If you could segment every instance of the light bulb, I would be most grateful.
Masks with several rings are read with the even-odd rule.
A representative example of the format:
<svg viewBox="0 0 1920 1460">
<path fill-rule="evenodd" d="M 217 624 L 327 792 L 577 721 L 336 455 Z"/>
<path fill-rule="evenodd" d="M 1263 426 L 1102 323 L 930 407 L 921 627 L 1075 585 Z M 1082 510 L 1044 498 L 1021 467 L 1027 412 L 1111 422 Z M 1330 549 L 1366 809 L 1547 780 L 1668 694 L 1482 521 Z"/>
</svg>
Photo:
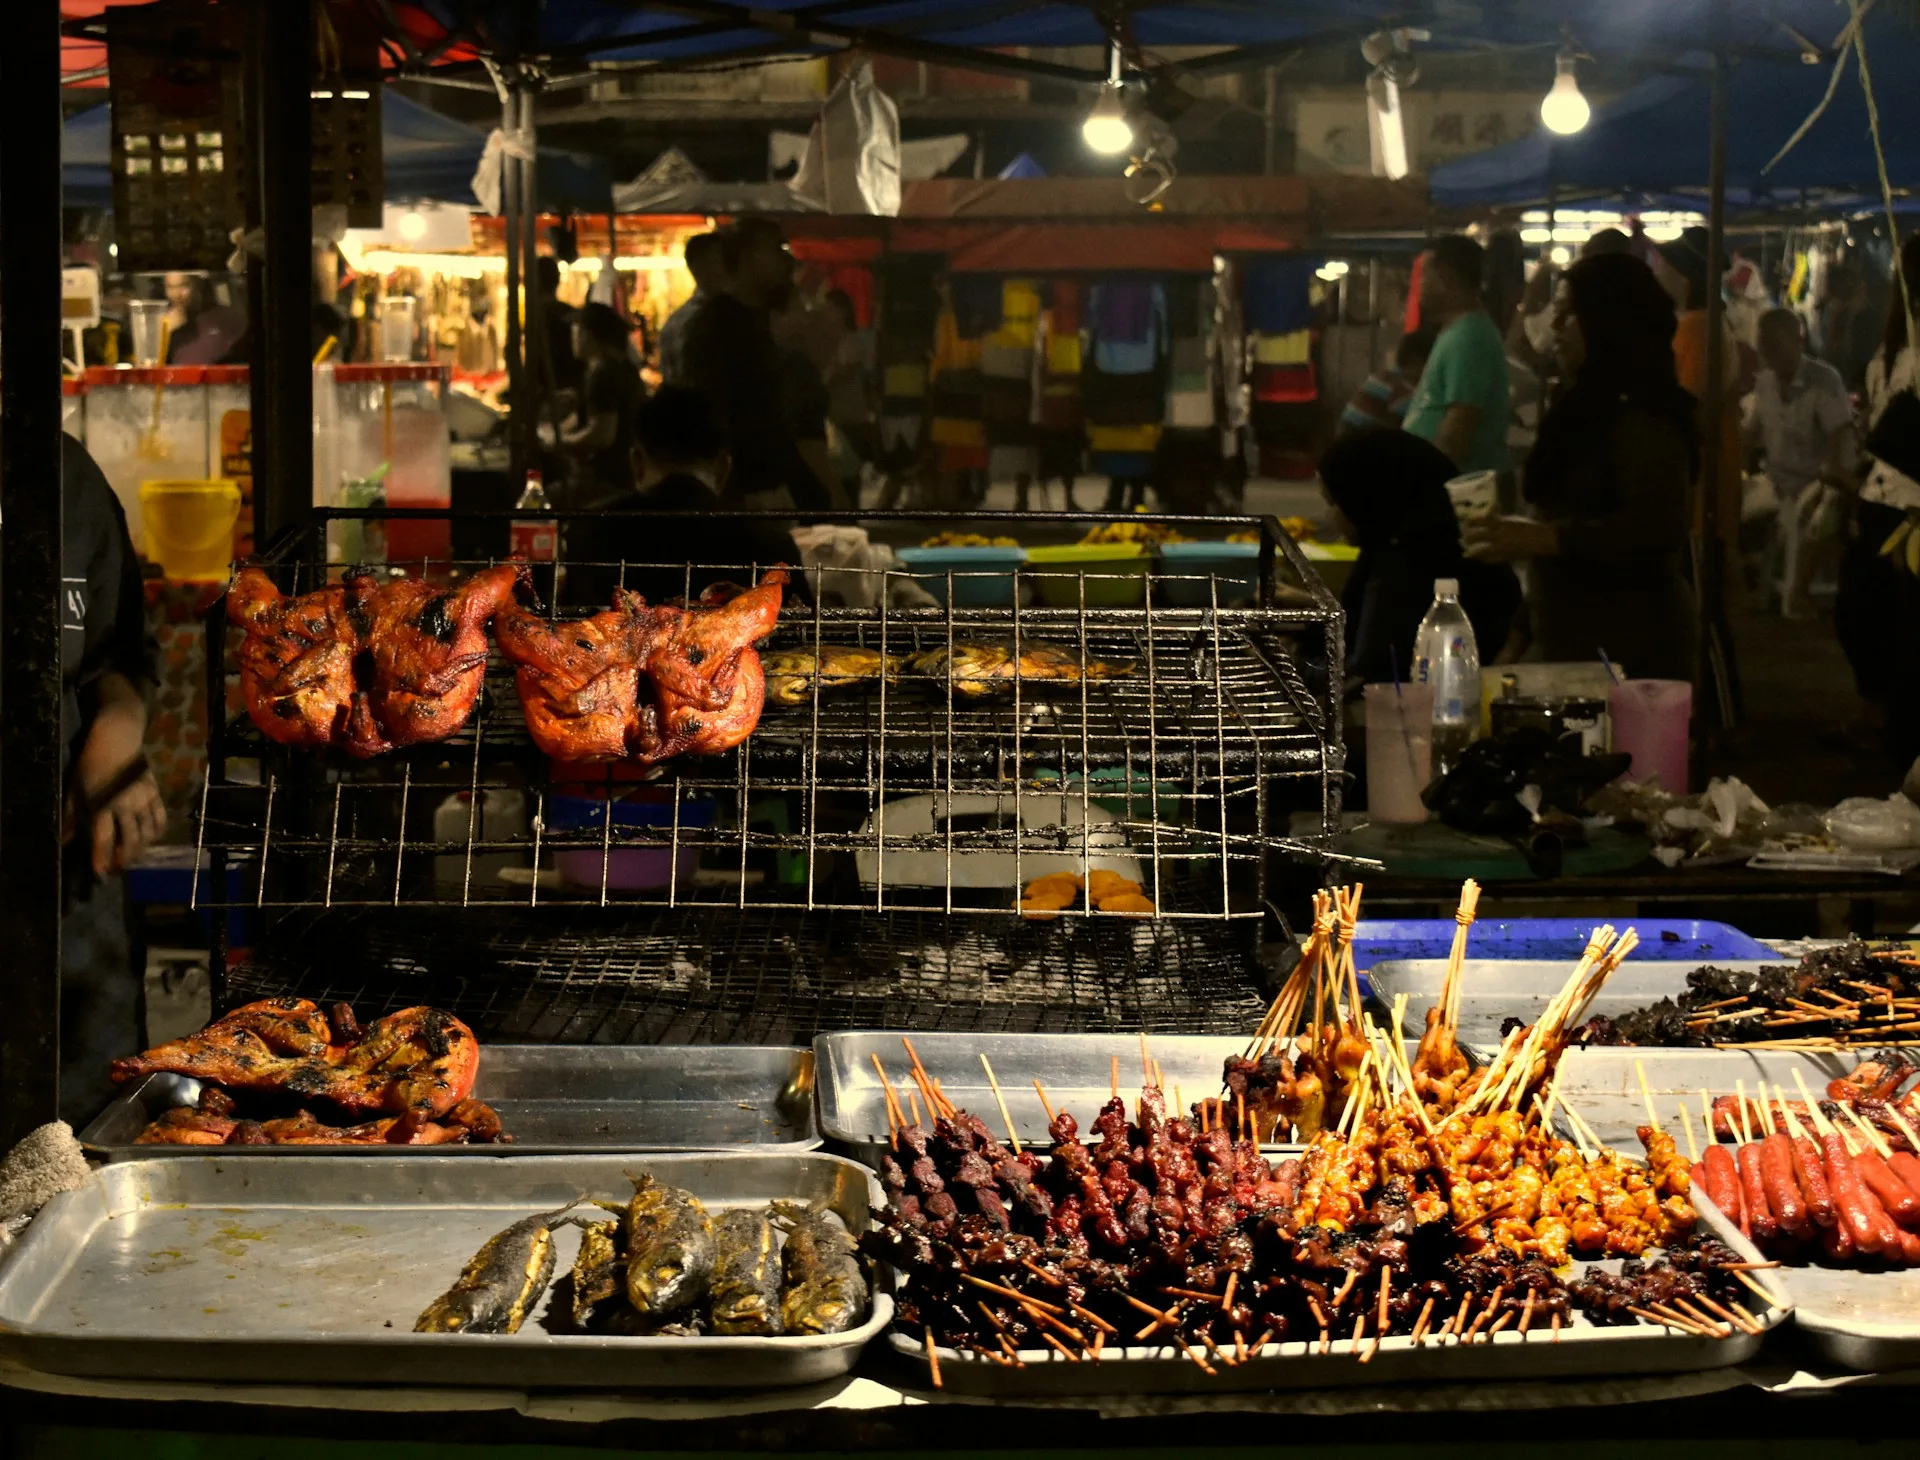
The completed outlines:
<svg viewBox="0 0 1920 1460">
<path fill-rule="evenodd" d="M 1572 54 L 1563 51 L 1556 59 L 1556 77 L 1552 87 L 1542 102 L 1540 112 L 1543 124 L 1551 131 L 1563 135 L 1577 134 L 1587 126 L 1591 113 L 1591 107 L 1579 88 L 1576 73 L 1576 60 Z"/>
<path fill-rule="evenodd" d="M 1120 86 L 1110 81 L 1104 85 L 1092 109 L 1083 124 L 1083 138 L 1092 150 L 1103 155 L 1118 155 L 1128 150 L 1134 142 L 1134 131 L 1128 120 Z"/>
<path fill-rule="evenodd" d="M 427 219 L 417 210 L 409 210 L 399 217 L 397 227 L 402 238 L 409 242 L 417 242 L 423 238 L 427 231 Z"/>
</svg>

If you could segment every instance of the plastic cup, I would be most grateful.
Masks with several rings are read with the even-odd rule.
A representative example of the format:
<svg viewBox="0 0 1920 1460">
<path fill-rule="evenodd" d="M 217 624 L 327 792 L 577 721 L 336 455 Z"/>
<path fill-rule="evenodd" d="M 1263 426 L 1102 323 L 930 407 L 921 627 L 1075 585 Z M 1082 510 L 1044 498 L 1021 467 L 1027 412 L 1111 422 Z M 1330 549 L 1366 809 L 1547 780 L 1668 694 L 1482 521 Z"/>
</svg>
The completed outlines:
<svg viewBox="0 0 1920 1460">
<path fill-rule="evenodd" d="M 1494 515 L 1498 502 L 1497 474 L 1492 471 L 1480 471 L 1459 476 L 1449 480 L 1446 485 L 1457 518 L 1462 524 Z"/>
<path fill-rule="evenodd" d="M 133 363 L 140 366 L 150 366 L 159 364 L 162 325 L 168 306 L 166 300 L 132 300 L 128 304 Z"/>
<path fill-rule="evenodd" d="M 1429 818 L 1420 796 L 1431 776 L 1433 693 L 1431 685 L 1368 684 L 1365 690 L 1369 818 L 1375 822 L 1418 823 Z"/>
<path fill-rule="evenodd" d="M 1632 763 L 1624 778 L 1639 782 L 1657 776 L 1662 789 L 1679 796 L 1688 793 L 1689 735 L 1693 688 L 1689 682 L 1652 679 L 1630 679 L 1612 688 L 1610 698 L 1613 750 L 1632 755 Z"/>
<path fill-rule="evenodd" d="M 387 297 L 379 302 L 378 311 L 382 360 L 391 363 L 409 362 L 413 359 L 415 338 L 416 302 L 414 296 L 399 295 Z"/>
</svg>

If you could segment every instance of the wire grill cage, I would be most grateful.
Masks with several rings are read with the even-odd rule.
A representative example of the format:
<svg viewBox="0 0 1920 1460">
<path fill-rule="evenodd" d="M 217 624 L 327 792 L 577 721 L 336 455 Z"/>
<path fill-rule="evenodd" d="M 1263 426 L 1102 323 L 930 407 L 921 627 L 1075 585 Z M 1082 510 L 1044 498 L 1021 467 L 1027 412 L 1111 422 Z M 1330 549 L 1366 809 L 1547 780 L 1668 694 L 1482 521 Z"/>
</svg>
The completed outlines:
<svg viewBox="0 0 1920 1460">
<path fill-rule="evenodd" d="M 235 998 L 287 992 L 452 1007 L 490 1037 L 636 1040 L 767 1039 L 849 1026 L 1009 1029 L 1238 1029 L 1258 1003 L 1255 942 L 1276 856 L 1324 857 L 1339 815 L 1340 729 L 1329 691 L 1342 657 L 1339 607 L 1272 519 L 1127 519 L 1259 534 L 1258 555 L 1196 573 L 1150 559 L 1146 573 L 1096 566 L 1040 581 L 1010 574 L 834 567 L 789 590 L 776 630 L 761 650 L 769 697 L 756 732 L 733 752 L 650 767 L 554 765 L 530 741 L 509 665 L 494 651 L 475 712 L 457 736 L 364 762 L 271 745 L 241 713 L 223 600 L 207 617 L 214 718 L 198 822 L 197 906 L 273 909 L 276 923 L 226 989 Z M 613 563 L 564 555 L 537 580 L 555 618 L 582 618 L 605 605 L 573 601 L 574 580 L 677 581 L 687 596 L 712 577 L 751 583 L 766 564 Z M 1043 874 L 1105 869 L 1140 883 L 1153 911 L 1133 917 L 1069 906 L 1043 921 L 1020 915 L 1021 890 Z M 324 561 L 328 519 L 424 514 L 326 511 L 261 561 L 285 592 L 311 592 L 342 571 Z M 942 522 L 981 532 L 1099 518 L 983 515 Z M 406 565 L 421 576 L 452 581 L 494 559 Z M 1316 835 L 1289 834 L 1300 810 L 1315 812 Z"/>
<path fill-rule="evenodd" d="M 1323 839 L 1287 835 L 1292 812 L 1318 808 L 1324 837 L 1337 814 L 1338 741 L 1329 704 L 1308 685 L 1338 653 L 1338 620 L 1323 606 L 1257 606 L 1240 578 L 1198 580 L 1205 606 L 1102 606 L 1104 574 L 1075 575 L 1072 605 L 961 606 L 965 578 L 936 582 L 945 605 L 900 608 L 901 586 L 922 581 L 900 571 L 834 569 L 840 595 L 868 599 L 864 608 L 790 598 L 762 656 L 770 671 L 769 703 L 753 736 L 727 756 L 671 761 L 636 781 L 628 767 L 555 767 L 530 744 L 509 665 L 493 655 L 480 705 L 458 736 L 362 763 L 269 746 L 240 714 L 215 727 L 198 828 L 201 847 L 242 874 L 200 878 L 195 898 L 203 906 L 607 905 L 636 897 L 678 905 L 1010 915 L 1019 889 L 1045 873 L 1107 867 L 1153 890 L 1177 877 L 1212 879 L 1220 893 L 1206 910 L 1156 909 L 1161 918 L 1261 917 L 1266 859 L 1277 853 L 1320 855 Z M 282 556 L 280 574 L 289 593 L 318 587 L 328 569 L 298 556 Z M 807 662 L 833 669 L 855 648 L 869 678 L 825 686 Z M 230 662 L 222 605 L 210 617 L 209 664 Z M 975 695 L 974 665 L 1010 676 Z M 1157 598 L 1167 586 L 1155 573 L 1128 583 Z M 451 837 L 441 803 L 464 794 Z M 712 571 L 752 577 L 756 565 L 716 565 Z M 224 673 L 213 704 L 236 702 Z M 1009 666 L 1016 643 L 1040 662 Z M 482 564 L 439 565 L 451 577 Z M 1268 523 L 1281 554 L 1294 548 Z M 693 582 L 694 565 L 666 565 Z"/>
</svg>

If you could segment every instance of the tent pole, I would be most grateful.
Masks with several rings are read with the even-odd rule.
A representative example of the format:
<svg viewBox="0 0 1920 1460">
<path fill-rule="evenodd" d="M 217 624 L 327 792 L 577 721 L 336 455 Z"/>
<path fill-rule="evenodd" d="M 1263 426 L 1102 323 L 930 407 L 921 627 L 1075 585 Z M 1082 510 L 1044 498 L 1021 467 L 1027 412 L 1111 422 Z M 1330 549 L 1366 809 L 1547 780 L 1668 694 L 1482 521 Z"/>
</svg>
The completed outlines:
<svg viewBox="0 0 1920 1460">
<path fill-rule="evenodd" d="M 542 406 L 551 398 L 553 379 L 542 316 L 544 312 L 538 279 L 537 244 L 539 210 L 535 179 L 536 160 L 535 79 L 523 70 L 514 87 L 519 103 L 519 126 L 529 147 L 529 156 L 517 165 L 520 177 L 521 272 L 525 303 L 522 333 L 523 381 L 526 387 L 526 420 L 523 444 L 528 468 L 539 461 L 538 422 Z M 511 479 L 517 484 L 525 479 L 522 474 Z"/>
<path fill-rule="evenodd" d="M 0 698 L 7 710 L 0 742 L 5 774 L 0 780 L 0 849 L 6 870 L 0 908 L 7 934 L 8 999 L 5 1032 L 0 1037 L 0 1150 L 58 1115 L 61 944 L 61 659 L 62 619 L 61 402 L 54 364 L 63 345 L 60 291 L 61 231 L 59 16 L 54 6 L 27 6 L 12 15 L 7 42 L 0 50 L 0 85 L 8 100 L 9 127 L 5 190 L 0 195 L 0 383 L 0 498 L 6 530 L 0 536 Z"/>
<path fill-rule="evenodd" d="M 533 457 L 528 439 L 534 429 L 535 416 L 529 402 L 522 350 L 521 303 L 522 299 L 520 165 L 510 154 L 503 158 L 502 175 L 503 240 L 505 253 L 505 344 L 509 405 L 508 429 L 509 457 L 509 481 L 516 487 L 523 482 Z M 502 129 L 511 136 L 519 123 L 518 79 L 508 84 L 502 96 Z"/>
<path fill-rule="evenodd" d="M 1718 709 L 1709 723 L 1724 727 L 1732 722 L 1731 683 L 1733 647 L 1725 622 L 1725 559 L 1720 542 L 1719 482 L 1723 464 L 1722 418 L 1728 382 L 1728 363 L 1722 346 L 1725 327 L 1724 282 L 1718 263 L 1724 251 L 1729 68 L 1728 38 L 1730 26 L 1729 0 L 1712 0 L 1711 29 L 1713 40 L 1709 173 L 1707 331 L 1706 428 L 1701 445 L 1701 522 L 1696 581 L 1699 641 L 1696 668 L 1697 696 L 1710 689 L 1718 695 Z"/>
</svg>

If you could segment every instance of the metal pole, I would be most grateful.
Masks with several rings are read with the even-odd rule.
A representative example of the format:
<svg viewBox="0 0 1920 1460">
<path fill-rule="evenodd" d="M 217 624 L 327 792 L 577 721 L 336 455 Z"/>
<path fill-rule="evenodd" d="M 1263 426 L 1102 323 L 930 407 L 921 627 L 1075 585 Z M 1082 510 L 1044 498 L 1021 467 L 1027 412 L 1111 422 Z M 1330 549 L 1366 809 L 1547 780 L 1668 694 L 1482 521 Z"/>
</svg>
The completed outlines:
<svg viewBox="0 0 1920 1460">
<path fill-rule="evenodd" d="M 529 440 L 535 418 L 528 396 L 521 323 L 522 277 L 520 250 L 520 167 L 510 155 L 504 159 L 502 171 L 502 196 L 505 256 L 506 319 L 505 343 L 509 402 L 508 437 L 510 453 L 510 482 L 521 483 L 533 458 Z M 507 88 L 502 101 L 502 127 L 509 135 L 515 131 L 519 118 L 518 80 Z"/>
<path fill-rule="evenodd" d="M 61 137 L 59 13 L 48 5 L 24 7 L 12 17 L 0 58 L 0 86 L 11 119 L 0 209 L 0 520 L 0 700 L 6 711 L 0 734 L 0 860 L 7 872 L 0 887 L 7 947 L 7 1015 L 0 1047 L 0 1149 L 58 1114 L 62 783 L 61 668 L 63 547 L 59 362 L 61 355 Z"/>
<path fill-rule="evenodd" d="M 524 383 L 527 389 L 527 417 L 523 442 L 529 465 L 539 459 L 538 422 L 542 406 L 551 398 L 554 381 L 543 320 L 544 310 L 538 279 L 538 223 L 540 211 L 535 179 L 536 159 L 531 154 L 519 164 L 521 217 L 521 265 L 525 300 L 523 328 Z M 535 108 L 536 80 L 523 74 L 516 88 L 519 104 L 519 124 L 532 150 L 536 136 Z M 519 482 L 524 478 L 518 475 L 511 480 Z"/>
<path fill-rule="evenodd" d="M 315 290 L 310 168 L 311 138 L 312 30 L 310 0 L 256 0 L 248 14 L 248 48 L 244 95 L 250 173 L 248 222 L 265 230 L 266 258 L 249 260 L 248 277 L 258 341 L 250 375 L 256 541 L 265 545 L 277 534 L 308 519 L 313 505 L 312 325 Z"/>
<path fill-rule="evenodd" d="M 1697 694 L 1719 681 L 1712 663 L 1716 637 L 1723 620 L 1723 559 L 1719 541 L 1719 484 L 1723 456 L 1722 423 L 1728 368 L 1723 349 L 1724 309 L 1720 261 L 1724 245 L 1726 166 L 1728 140 L 1729 0 L 1713 0 L 1711 15 L 1713 45 L 1709 171 L 1707 331 L 1707 371 L 1704 415 L 1706 426 L 1701 444 L 1701 533 L 1696 573 L 1699 640 L 1696 670 Z M 1730 661 L 1733 646 L 1728 641 L 1720 646 Z"/>
</svg>

